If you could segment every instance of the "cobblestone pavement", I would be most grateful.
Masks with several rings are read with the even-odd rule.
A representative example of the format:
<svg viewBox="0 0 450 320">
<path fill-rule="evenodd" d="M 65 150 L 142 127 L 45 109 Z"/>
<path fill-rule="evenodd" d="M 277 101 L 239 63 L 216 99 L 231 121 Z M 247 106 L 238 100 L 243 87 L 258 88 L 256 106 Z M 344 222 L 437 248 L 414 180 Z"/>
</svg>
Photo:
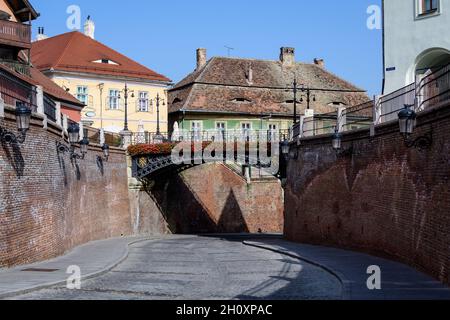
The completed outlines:
<svg viewBox="0 0 450 320">
<path fill-rule="evenodd" d="M 341 299 L 342 287 L 338 279 L 322 269 L 303 262 L 277 253 L 243 245 L 240 239 L 230 240 L 212 237 L 178 236 L 155 241 L 142 242 L 132 245 L 127 259 L 109 272 L 101 276 L 83 281 L 80 290 L 69 290 L 64 287 L 54 287 L 15 297 L 12 299 L 62 299 L 66 300 L 91 299 L 248 299 Z"/>
</svg>

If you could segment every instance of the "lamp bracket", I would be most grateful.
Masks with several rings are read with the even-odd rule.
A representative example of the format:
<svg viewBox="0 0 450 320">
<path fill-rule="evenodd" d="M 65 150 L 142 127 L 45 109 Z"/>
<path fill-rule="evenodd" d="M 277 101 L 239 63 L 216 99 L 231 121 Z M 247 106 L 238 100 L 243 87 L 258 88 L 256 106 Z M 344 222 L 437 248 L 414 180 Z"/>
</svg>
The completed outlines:
<svg viewBox="0 0 450 320">
<path fill-rule="evenodd" d="M 75 149 L 73 145 L 70 146 L 70 147 L 60 142 L 57 142 L 56 148 L 57 146 L 57 151 L 59 154 L 62 153 L 69 153 L 70 155 L 70 159 L 73 160 L 77 159 L 79 160 L 83 160 L 85 157 L 85 155 L 80 155 L 75 152 Z"/>
<path fill-rule="evenodd" d="M 409 136 L 404 136 L 405 144 L 406 148 L 413 148 L 417 149 L 421 151 L 428 150 L 430 149 L 433 143 L 433 136 L 432 132 L 429 132 L 424 135 L 420 136 L 415 139 L 413 139 Z"/>
</svg>

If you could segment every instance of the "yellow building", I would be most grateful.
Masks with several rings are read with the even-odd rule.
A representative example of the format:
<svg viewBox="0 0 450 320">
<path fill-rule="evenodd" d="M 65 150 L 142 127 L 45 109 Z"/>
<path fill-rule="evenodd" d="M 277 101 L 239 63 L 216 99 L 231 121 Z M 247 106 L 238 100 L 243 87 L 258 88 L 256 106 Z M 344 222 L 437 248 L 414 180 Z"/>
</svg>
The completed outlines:
<svg viewBox="0 0 450 320">
<path fill-rule="evenodd" d="M 59 85 L 65 89 L 86 105 L 81 114 L 69 116 L 74 120 L 81 117 L 83 124 L 98 128 L 102 128 L 106 131 L 119 133 L 124 130 L 125 110 L 126 102 L 128 107 L 128 125 L 130 131 L 135 132 L 142 130 L 149 132 L 156 132 L 158 120 L 157 111 L 159 105 L 159 114 L 160 132 L 165 133 L 168 129 L 167 90 L 171 82 L 168 78 L 145 67 L 95 40 L 94 35 L 95 25 L 89 18 L 85 25 L 85 34 L 76 31 L 49 38 L 45 37 L 41 28 L 39 32 L 38 41 L 34 42 L 31 52 L 32 61 L 35 66 Z M 156 96 L 160 97 L 158 105 Z M 129 91 L 125 91 L 126 86 Z"/>
</svg>

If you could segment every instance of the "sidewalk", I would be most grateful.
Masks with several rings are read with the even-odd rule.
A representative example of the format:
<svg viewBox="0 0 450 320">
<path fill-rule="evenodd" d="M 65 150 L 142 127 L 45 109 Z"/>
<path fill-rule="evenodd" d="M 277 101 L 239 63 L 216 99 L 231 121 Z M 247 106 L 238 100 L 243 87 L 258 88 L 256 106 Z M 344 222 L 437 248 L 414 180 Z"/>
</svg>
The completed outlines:
<svg viewBox="0 0 450 320">
<path fill-rule="evenodd" d="M 112 269 L 124 260 L 128 255 L 128 246 L 134 243 L 153 239 L 150 237 L 125 237 L 91 242 L 75 248 L 67 254 L 48 261 L 7 269 L 0 269 L 0 299 L 5 298 L 56 285 L 65 284 L 69 276 L 66 272 L 69 266 L 76 265 L 80 267 L 82 279 L 85 279 L 100 275 Z M 29 268 L 36 269 L 41 269 L 38 271 L 22 271 Z"/>
<path fill-rule="evenodd" d="M 284 254 L 313 264 L 323 268 L 338 277 L 343 285 L 343 299 L 349 300 L 450 300 L 450 288 L 429 276 L 418 271 L 406 265 L 361 253 L 326 247 L 299 244 L 279 239 L 265 239 L 256 241 L 244 241 L 244 244 Z M 381 268 L 381 290 L 368 290 L 366 283 L 370 275 L 366 274 L 368 266 L 376 265 Z"/>
</svg>

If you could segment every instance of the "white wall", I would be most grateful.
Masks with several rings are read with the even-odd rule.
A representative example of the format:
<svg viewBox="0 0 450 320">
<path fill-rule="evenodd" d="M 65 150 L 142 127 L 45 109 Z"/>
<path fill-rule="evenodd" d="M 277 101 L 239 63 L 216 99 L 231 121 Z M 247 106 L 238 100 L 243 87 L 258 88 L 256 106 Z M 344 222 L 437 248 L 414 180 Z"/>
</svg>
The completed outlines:
<svg viewBox="0 0 450 320">
<path fill-rule="evenodd" d="M 440 13 L 435 15 L 421 18 L 417 16 L 417 10 L 416 5 L 419 0 L 384 0 L 385 50 L 385 94 L 392 92 L 413 82 L 418 58 L 424 52 L 432 48 L 440 48 L 447 49 L 440 52 L 450 52 L 450 0 L 440 0 Z M 386 71 L 387 68 L 392 68 L 395 67 L 395 71 Z"/>
</svg>

